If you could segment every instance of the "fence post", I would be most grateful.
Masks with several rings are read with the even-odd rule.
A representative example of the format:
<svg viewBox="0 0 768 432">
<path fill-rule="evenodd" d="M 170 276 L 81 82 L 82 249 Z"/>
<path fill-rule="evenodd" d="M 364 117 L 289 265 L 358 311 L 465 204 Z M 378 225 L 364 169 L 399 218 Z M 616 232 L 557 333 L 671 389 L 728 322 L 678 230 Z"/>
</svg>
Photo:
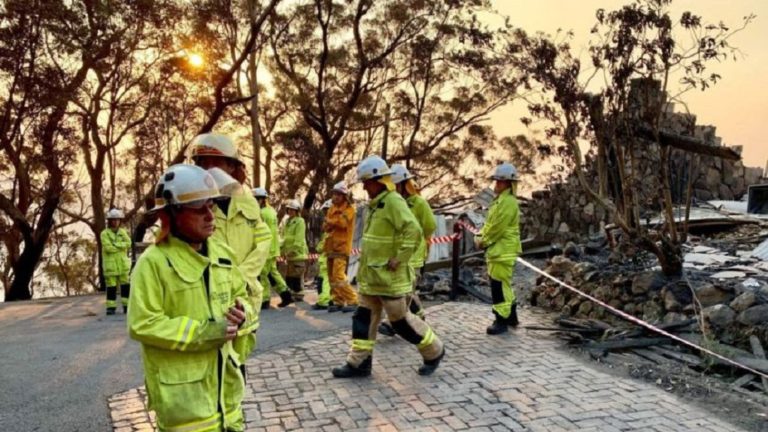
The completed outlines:
<svg viewBox="0 0 768 432">
<path fill-rule="evenodd" d="M 451 287 L 451 292 L 449 297 L 451 301 L 455 301 L 462 290 L 459 284 L 460 264 L 460 243 L 463 239 L 463 226 L 456 221 L 454 224 L 453 229 L 455 237 L 452 243 L 452 264 Z"/>
</svg>

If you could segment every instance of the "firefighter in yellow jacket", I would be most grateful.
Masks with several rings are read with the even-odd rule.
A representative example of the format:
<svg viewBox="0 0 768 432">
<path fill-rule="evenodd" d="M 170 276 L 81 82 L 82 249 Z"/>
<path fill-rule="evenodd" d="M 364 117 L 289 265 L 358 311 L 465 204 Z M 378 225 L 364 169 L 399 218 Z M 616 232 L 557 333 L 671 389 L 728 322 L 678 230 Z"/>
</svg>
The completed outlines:
<svg viewBox="0 0 768 432">
<path fill-rule="evenodd" d="M 417 286 L 423 274 L 423 268 L 429 252 L 431 238 L 436 229 L 436 221 L 430 205 L 420 194 L 413 179 L 414 177 L 405 166 L 395 163 L 392 167 L 392 179 L 399 193 L 405 198 L 409 208 L 419 223 L 423 235 L 419 242 L 419 246 L 409 262 L 415 273 L 413 288 L 413 293 L 408 296 L 407 301 L 411 312 L 425 320 L 425 314 L 417 290 Z M 394 330 L 387 322 L 382 322 L 379 328 L 379 332 L 388 336 L 395 336 Z"/>
<path fill-rule="evenodd" d="M 270 230 L 272 236 L 270 252 L 269 256 L 260 276 L 260 280 L 264 291 L 262 302 L 262 309 L 270 309 L 270 288 L 280 296 L 281 300 L 277 307 L 285 307 L 293 303 L 293 299 L 285 281 L 278 269 L 277 264 L 277 259 L 280 255 L 280 238 L 278 230 L 278 224 L 277 213 L 274 208 L 270 205 L 269 199 L 269 195 L 266 189 L 259 187 L 252 190 L 253 195 L 257 200 L 261 209 L 262 220 L 266 223 Z"/>
<path fill-rule="evenodd" d="M 213 236 L 230 247 L 235 255 L 235 263 L 245 278 L 251 307 L 256 315 L 260 311 L 263 289 L 259 280 L 259 276 L 266 262 L 271 244 L 271 235 L 268 226 L 262 221 L 258 203 L 251 193 L 247 193 L 242 185 L 246 179 L 245 166 L 232 139 L 225 135 L 214 133 L 208 133 L 197 136 L 192 145 L 192 158 L 198 166 L 209 170 L 223 195 L 215 201 L 214 211 L 216 226 Z M 244 360 L 255 349 L 256 343 L 255 333 L 258 327 L 253 327 L 251 336 L 239 338 L 235 347 Z M 253 324 L 258 326 L 258 320 L 254 320 Z"/>
<path fill-rule="evenodd" d="M 516 309 L 516 297 L 511 285 L 516 260 L 522 251 L 520 237 L 519 220 L 520 216 L 519 207 L 515 195 L 518 178 L 516 168 L 510 163 L 501 163 L 490 178 L 495 181 L 494 190 L 496 196 L 489 209 L 488 216 L 479 236 L 474 239 L 478 248 L 486 249 L 486 260 L 490 280 L 493 305 L 492 309 L 496 320 L 487 329 L 487 334 L 495 335 L 507 332 L 509 327 L 518 327 L 518 319 Z"/>
<path fill-rule="evenodd" d="M 294 299 L 299 301 L 303 299 L 304 279 L 308 254 L 308 248 L 306 240 L 306 227 L 304 219 L 300 216 L 301 207 L 298 200 L 292 198 L 286 205 L 289 218 L 285 225 L 281 248 L 281 253 L 287 263 L 286 277 L 285 279 L 288 286 L 292 292 Z"/>
<path fill-rule="evenodd" d="M 370 156 L 359 163 L 357 170 L 357 175 L 371 200 L 368 206 L 363 235 L 359 269 L 357 277 L 360 289 L 360 303 L 352 318 L 352 345 L 344 365 L 333 369 L 333 376 L 340 378 L 370 376 L 373 351 L 382 311 L 386 312 L 396 333 L 418 348 L 424 362 L 418 369 L 419 375 L 430 375 L 436 370 L 445 354 L 444 345 L 427 323 L 409 311 L 406 302 L 406 295 L 412 292 L 413 270 L 408 264 L 419 243 L 422 233 L 418 223 L 402 197 L 397 193 L 391 179 L 391 171 L 384 160 L 376 156 Z"/>
<path fill-rule="evenodd" d="M 123 312 L 127 314 L 130 287 L 129 278 L 131 263 L 129 255 L 132 243 L 128 233 L 121 225 L 124 215 L 121 210 L 114 208 L 108 211 L 106 215 L 108 226 L 100 233 L 103 272 L 106 288 L 106 315 L 115 315 L 117 303 L 117 291 L 119 286 Z"/>
<path fill-rule="evenodd" d="M 244 431 L 244 423 L 241 405 L 244 393 L 244 377 L 240 368 L 242 359 L 232 345 L 245 334 L 255 318 L 247 298 L 246 281 L 235 264 L 235 255 L 229 247 L 211 237 L 215 228 L 214 201 L 220 194 L 209 172 L 193 165 L 174 165 L 163 174 L 156 188 L 155 197 L 161 228 L 155 243 L 141 255 L 132 274 L 133 291 L 127 323 L 130 337 L 141 343 L 143 364 L 149 407 L 155 411 L 159 431 Z"/>
<path fill-rule="evenodd" d="M 349 259 L 351 253 L 356 217 L 356 211 L 351 201 L 348 188 L 343 181 L 335 185 L 332 191 L 332 204 L 327 213 L 323 226 L 323 230 L 326 235 L 324 246 L 324 252 L 327 258 L 328 279 L 330 279 L 331 293 L 333 305 L 329 306 L 329 312 L 338 311 L 350 312 L 355 310 L 358 303 L 357 294 L 348 282 L 346 273 Z"/>
<path fill-rule="evenodd" d="M 317 302 L 312 307 L 313 310 L 328 310 L 331 305 L 331 288 L 328 273 L 328 262 L 324 247 L 327 237 L 327 233 L 322 233 L 319 241 L 316 246 L 316 250 L 319 255 L 318 260 L 318 274 L 315 280 L 316 288 L 318 292 Z M 327 212 L 332 206 L 331 200 L 326 200 L 321 207 L 321 211 L 325 212 L 327 218 Z"/>
</svg>

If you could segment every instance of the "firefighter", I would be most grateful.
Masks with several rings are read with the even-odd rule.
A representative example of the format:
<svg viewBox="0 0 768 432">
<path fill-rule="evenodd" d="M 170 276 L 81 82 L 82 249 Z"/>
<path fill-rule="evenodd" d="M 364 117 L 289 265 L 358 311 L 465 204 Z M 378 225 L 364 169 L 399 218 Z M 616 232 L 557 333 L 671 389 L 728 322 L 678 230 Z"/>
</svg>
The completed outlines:
<svg viewBox="0 0 768 432">
<path fill-rule="evenodd" d="M 132 244 L 129 234 L 121 226 L 124 215 L 121 210 L 114 208 L 107 211 L 106 218 L 108 227 L 103 230 L 100 235 L 102 259 L 102 267 L 106 288 L 106 315 L 115 315 L 117 303 L 117 291 L 119 285 L 123 312 L 127 314 L 130 293 L 129 276 L 131 265 L 131 261 L 128 254 Z"/>
<path fill-rule="evenodd" d="M 287 263 L 286 277 L 285 279 L 294 299 L 298 301 L 303 300 L 303 289 L 304 277 L 308 252 L 308 248 L 306 240 L 306 228 L 304 219 L 300 215 L 301 207 L 298 200 L 292 199 L 287 202 L 286 206 L 289 218 L 285 225 L 281 248 L 281 254 L 285 259 Z"/>
<path fill-rule="evenodd" d="M 241 405 L 244 393 L 244 377 L 240 368 L 242 358 L 232 345 L 245 335 L 255 317 L 248 301 L 247 282 L 235 263 L 236 259 L 230 248 L 211 236 L 215 228 L 214 201 L 220 194 L 211 175 L 200 167 L 182 164 L 172 166 L 163 174 L 155 190 L 155 209 L 162 224 L 155 243 L 141 255 L 132 274 L 133 290 L 127 324 L 130 337 L 141 343 L 143 365 L 149 408 L 155 411 L 158 429 L 162 431 L 244 431 L 244 423 Z"/>
<path fill-rule="evenodd" d="M 413 179 L 414 177 L 405 166 L 395 163 L 392 167 L 392 179 L 399 193 L 405 198 L 410 210 L 418 221 L 423 235 L 419 242 L 418 250 L 413 254 L 409 264 L 413 269 L 416 276 L 414 280 L 413 293 L 408 296 L 407 301 L 410 311 L 425 320 L 425 314 L 416 289 L 423 274 L 423 268 L 429 252 L 431 238 L 436 228 L 436 221 L 432 210 L 428 202 L 421 196 Z M 395 336 L 394 330 L 387 322 L 382 322 L 379 328 L 379 332 L 388 336 Z"/>
<path fill-rule="evenodd" d="M 419 375 L 430 375 L 435 371 L 445 354 L 443 343 L 426 323 L 408 310 L 405 296 L 411 292 L 414 275 L 408 263 L 418 247 L 422 235 L 418 222 L 409 210 L 406 202 L 396 191 L 391 179 L 391 172 L 385 161 L 377 156 L 371 156 L 361 161 L 357 168 L 357 176 L 371 200 L 368 206 L 363 235 L 359 269 L 357 278 L 360 289 L 360 303 L 353 316 L 352 333 L 352 345 L 344 365 L 333 369 L 333 376 L 340 378 L 370 376 L 373 351 L 382 310 L 386 312 L 396 333 L 409 342 L 417 346 L 424 362 L 418 369 Z"/>
<path fill-rule="evenodd" d="M 357 294 L 348 282 L 346 273 L 355 229 L 356 211 L 350 199 L 350 192 L 343 181 L 335 185 L 332 191 L 332 204 L 323 225 L 323 230 L 326 235 L 324 250 L 327 257 L 327 266 L 330 282 L 333 305 L 329 307 L 329 312 L 339 311 L 348 312 L 354 311 L 358 303 Z"/>
<path fill-rule="evenodd" d="M 478 248 L 486 249 L 486 259 L 491 288 L 493 305 L 492 309 L 495 319 L 491 326 L 487 327 L 487 335 L 497 335 L 507 332 L 509 327 L 515 327 L 519 325 L 516 309 L 516 300 L 515 293 L 511 286 L 517 256 L 522 252 L 519 224 L 520 214 L 517 200 L 515 195 L 517 185 L 519 180 L 515 166 L 510 163 L 503 163 L 498 165 L 490 179 L 495 181 L 494 190 L 496 195 L 489 210 L 487 219 L 479 236 L 475 237 L 475 244 Z"/>
<path fill-rule="evenodd" d="M 313 310 L 327 310 L 333 305 L 331 301 L 331 287 L 328 274 L 328 261 L 324 248 L 327 238 L 327 233 L 322 233 L 321 238 L 317 245 L 316 249 L 319 254 L 318 263 L 318 275 L 315 282 L 318 293 L 318 298 L 316 303 L 312 307 Z M 321 207 L 321 210 L 327 213 L 332 204 L 331 200 L 326 200 Z"/>
<path fill-rule="evenodd" d="M 245 180 L 245 165 L 238 153 L 236 145 L 228 136 L 214 133 L 198 135 L 193 142 L 191 156 L 196 165 L 210 171 L 218 186 L 224 193 L 215 201 L 214 212 L 216 228 L 213 237 L 230 247 L 234 253 L 236 265 L 245 277 L 251 309 L 258 315 L 261 306 L 263 289 L 258 279 L 266 262 L 271 244 L 271 234 L 268 226 L 262 221 L 259 206 L 252 194 L 246 192 L 242 185 Z M 250 328 L 251 336 L 239 338 L 235 345 L 243 360 L 256 348 L 256 335 L 257 327 Z M 259 320 L 254 320 L 252 324 L 257 325 Z"/>
<path fill-rule="evenodd" d="M 281 302 L 277 307 L 285 307 L 294 302 L 293 301 L 290 291 L 288 291 L 286 283 L 279 271 L 277 265 L 277 259 L 280 255 L 280 240 L 278 232 L 278 222 L 277 213 L 269 203 L 269 195 L 266 189 L 260 187 L 253 189 L 253 194 L 260 206 L 262 219 L 269 227 L 272 236 L 270 252 L 269 256 L 260 276 L 260 281 L 264 289 L 264 297 L 262 303 L 262 309 L 268 309 L 270 306 L 270 288 L 276 292 L 281 298 Z"/>
</svg>

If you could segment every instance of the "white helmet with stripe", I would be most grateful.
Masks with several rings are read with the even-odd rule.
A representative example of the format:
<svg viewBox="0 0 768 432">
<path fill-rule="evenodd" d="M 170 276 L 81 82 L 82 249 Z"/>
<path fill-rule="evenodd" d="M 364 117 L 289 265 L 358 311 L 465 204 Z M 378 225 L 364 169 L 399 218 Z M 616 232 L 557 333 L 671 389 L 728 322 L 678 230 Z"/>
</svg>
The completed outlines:
<svg viewBox="0 0 768 432">
<path fill-rule="evenodd" d="M 107 220 L 112 219 L 124 219 L 124 214 L 122 210 L 115 208 L 111 208 L 106 214 L 106 218 Z"/>
<path fill-rule="evenodd" d="M 400 164 L 395 164 L 391 166 L 392 175 L 392 179 L 393 183 L 398 184 L 408 180 L 416 177 L 410 173 L 408 169 L 404 166 Z"/>
<path fill-rule="evenodd" d="M 301 206 L 298 200 L 294 199 L 291 199 L 286 202 L 285 206 L 289 209 L 297 210 L 297 211 L 301 209 Z"/>
<path fill-rule="evenodd" d="M 269 194 L 267 190 L 266 189 L 261 187 L 257 187 L 252 190 L 252 192 L 255 198 L 269 198 Z"/>
<path fill-rule="evenodd" d="M 233 159 L 244 164 L 240 156 L 236 145 L 232 139 L 227 135 L 215 133 L 206 133 L 197 136 L 193 141 L 192 146 L 191 158 L 194 160 L 199 157 L 223 157 Z"/>
<path fill-rule="evenodd" d="M 169 206 L 189 204 L 221 197 L 221 194 L 212 175 L 207 171 L 195 165 L 183 164 L 179 164 L 169 167 L 163 174 L 155 187 L 155 207 L 151 210 L 156 211 Z"/>
<path fill-rule="evenodd" d="M 392 173 L 386 162 L 380 156 L 373 155 L 362 160 L 357 167 L 357 178 L 360 183 L 368 180 L 377 179 Z"/>
<path fill-rule="evenodd" d="M 515 181 L 513 182 L 519 181 L 518 175 L 516 167 L 512 163 L 505 162 L 498 165 L 493 173 L 490 177 L 491 180 L 500 180 Z"/>
</svg>

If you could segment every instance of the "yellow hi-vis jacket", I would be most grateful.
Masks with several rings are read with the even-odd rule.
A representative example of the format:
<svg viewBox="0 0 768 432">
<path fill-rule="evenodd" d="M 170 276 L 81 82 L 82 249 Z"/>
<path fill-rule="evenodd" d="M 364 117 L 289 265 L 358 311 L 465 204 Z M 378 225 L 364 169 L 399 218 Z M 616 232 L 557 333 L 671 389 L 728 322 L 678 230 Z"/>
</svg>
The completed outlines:
<svg viewBox="0 0 768 432">
<path fill-rule="evenodd" d="M 283 242 L 281 247 L 282 253 L 289 261 L 301 261 L 307 259 L 308 249 L 305 233 L 306 233 L 305 220 L 300 216 L 296 216 L 288 220 L 285 226 Z"/>
<path fill-rule="evenodd" d="M 416 269 L 422 268 L 427 258 L 428 242 L 436 229 L 436 221 L 432 210 L 428 202 L 423 197 L 414 194 L 405 199 L 411 211 L 414 215 L 422 230 L 423 235 L 416 251 L 413 255 L 409 264 Z"/>
<path fill-rule="evenodd" d="M 400 296 L 411 292 L 414 272 L 409 262 L 418 245 L 419 241 L 423 236 L 417 220 L 408 208 L 406 201 L 396 192 L 385 191 L 370 201 L 364 229 L 358 276 L 360 294 L 382 296 Z M 386 266 L 390 258 L 396 258 L 400 263 L 396 270 L 392 271 Z"/>
<path fill-rule="evenodd" d="M 132 243 L 129 235 L 124 228 L 119 228 L 116 232 L 109 228 L 105 228 L 100 234 L 103 269 L 104 276 L 112 276 L 127 275 L 130 271 L 131 261 L 128 255 Z"/>
<path fill-rule="evenodd" d="M 348 256 L 351 254 L 355 225 L 355 219 L 356 211 L 353 205 L 345 202 L 340 206 L 334 205 L 328 210 L 326 218 L 323 225 L 323 230 L 327 235 L 324 245 L 323 251 L 327 254 L 332 255 L 341 255 Z"/>
<path fill-rule="evenodd" d="M 232 342 L 225 340 L 227 322 L 226 314 L 239 298 L 245 309 L 247 320 L 242 327 L 249 326 L 255 317 L 246 297 L 246 282 L 234 262 L 234 254 L 227 246 L 213 239 L 207 239 L 205 256 L 172 235 L 168 240 L 148 248 L 140 257 L 132 274 L 132 285 L 127 322 L 130 337 L 141 343 L 146 386 L 150 409 L 156 410 L 158 427 L 162 431 L 203 431 L 244 430 L 241 404 L 244 392 L 244 379 L 240 369 L 241 359 L 234 349 Z"/>
<path fill-rule="evenodd" d="M 261 210 L 261 214 L 262 220 L 266 223 L 270 230 L 272 236 L 270 252 L 269 258 L 274 258 L 280 256 L 280 240 L 278 232 L 278 220 L 276 210 L 267 204 Z"/>
<path fill-rule="evenodd" d="M 235 262 L 248 284 L 248 297 L 254 313 L 258 316 L 262 302 L 263 288 L 258 279 L 269 255 L 271 244 L 271 234 L 268 226 L 262 220 L 258 202 L 249 192 L 232 195 L 226 216 L 218 206 L 214 211 L 216 228 L 212 237 L 222 242 L 231 248 L 234 253 Z M 251 327 L 241 327 L 242 336 L 235 345 L 238 352 L 244 360 L 256 348 L 256 337 L 253 333 L 258 329 L 259 321 L 253 319 Z"/>
<path fill-rule="evenodd" d="M 481 230 L 481 236 L 482 246 L 487 249 L 486 258 L 487 262 L 513 264 L 522 251 L 519 226 L 519 208 L 516 197 L 512 194 L 511 190 L 507 189 L 497 196 L 491 204 L 485 224 Z"/>
</svg>

